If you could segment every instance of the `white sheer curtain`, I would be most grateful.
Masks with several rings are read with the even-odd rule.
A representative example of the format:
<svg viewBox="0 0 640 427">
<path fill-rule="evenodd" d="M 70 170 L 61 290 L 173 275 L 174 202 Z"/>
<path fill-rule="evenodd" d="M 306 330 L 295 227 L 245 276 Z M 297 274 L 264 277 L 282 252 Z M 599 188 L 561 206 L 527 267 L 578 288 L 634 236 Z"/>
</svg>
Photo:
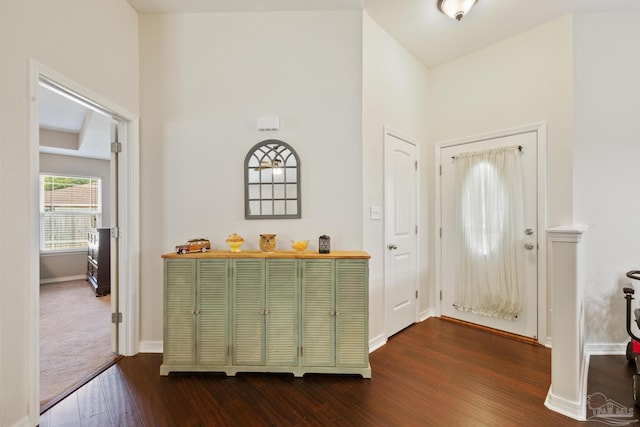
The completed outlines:
<svg viewBox="0 0 640 427">
<path fill-rule="evenodd" d="M 454 304 L 457 309 L 487 316 L 511 320 L 516 318 L 522 307 L 519 274 L 523 231 L 523 182 L 519 147 L 514 146 L 458 155 L 454 157 L 456 194 L 459 236 L 459 272 Z"/>
</svg>

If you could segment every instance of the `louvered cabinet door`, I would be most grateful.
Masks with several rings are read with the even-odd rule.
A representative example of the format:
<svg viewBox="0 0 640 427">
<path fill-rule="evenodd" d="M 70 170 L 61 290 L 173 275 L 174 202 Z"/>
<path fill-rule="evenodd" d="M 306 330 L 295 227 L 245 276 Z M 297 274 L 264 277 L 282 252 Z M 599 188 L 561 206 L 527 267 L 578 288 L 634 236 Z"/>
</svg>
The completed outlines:
<svg viewBox="0 0 640 427">
<path fill-rule="evenodd" d="M 197 315 L 196 319 L 197 327 L 197 360 L 197 364 L 207 364 L 226 365 L 228 361 L 229 333 L 228 325 L 229 321 L 228 268 L 229 261 L 225 259 L 198 260 Z"/>
<path fill-rule="evenodd" d="M 195 363 L 195 298 L 196 260 L 165 260 L 164 279 L 164 330 L 163 353 L 163 363 L 176 365 L 183 364 L 190 365 Z"/>
<path fill-rule="evenodd" d="M 233 261 L 233 280 L 232 284 L 233 300 L 233 311 L 232 315 L 233 331 L 233 365 L 239 365 L 259 366 L 265 364 L 265 279 L 264 275 L 265 265 L 265 259 L 238 259 Z"/>
<path fill-rule="evenodd" d="M 337 365 L 347 367 L 368 367 L 368 260 L 358 259 L 337 259 L 336 264 L 336 315 Z"/>
<path fill-rule="evenodd" d="M 302 333 L 302 365 L 308 367 L 312 366 L 323 367 L 335 366 L 335 316 L 334 271 L 335 261 L 328 259 L 320 260 L 303 260 L 302 279 L 302 305 L 301 309 Z"/>
<path fill-rule="evenodd" d="M 298 294 L 297 279 L 298 261 L 294 259 L 268 259 L 266 263 L 266 348 L 267 365 L 280 366 L 298 366 Z"/>
</svg>

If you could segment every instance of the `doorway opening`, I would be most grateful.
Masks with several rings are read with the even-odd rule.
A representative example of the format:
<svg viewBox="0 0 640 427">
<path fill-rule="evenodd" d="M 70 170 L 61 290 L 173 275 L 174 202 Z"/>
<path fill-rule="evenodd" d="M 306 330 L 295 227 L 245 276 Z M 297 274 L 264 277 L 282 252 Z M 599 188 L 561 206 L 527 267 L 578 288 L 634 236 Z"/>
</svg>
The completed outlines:
<svg viewBox="0 0 640 427">
<path fill-rule="evenodd" d="M 118 125 L 116 119 L 112 116 L 84 105 L 73 95 L 42 79 L 40 79 L 38 96 L 39 127 L 40 271 L 40 402 L 41 412 L 45 411 L 106 367 L 114 363 L 117 357 L 117 344 L 112 337 L 111 313 L 117 311 L 111 299 L 111 271 L 110 228 L 117 225 L 111 215 L 115 194 L 111 170 L 111 128 Z"/>
<path fill-rule="evenodd" d="M 138 117 L 41 64 L 31 60 L 30 75 L 30 111 L 31 241 L 30 260 L 32 366 L 30 381 L 30 412 L 36 420 L 43 403 L 45 409 L 58 401 L 60 395 L 47 402 L 41 400 L 41 323 L 41 309 L 51 309 L 49 302 L 41 304 L 41 286 L 75 288 L 94 308 L 87 313 L 102 312 L 99 318 L 89 320 L 88 313 L 82 321 L 91 336 L 74 336 L 76 342 L 58 343 L 62 354 L 81 357 L 86 355 L 78 354 L 78 343 L 86 343 L 101 335 L 101 348 L 107 352 L 106 367 L 121 355 L 131 355 L 137 352 L 138 311 L 137 306 L 139 259 L 139 225 L 138 154 Z M 72 214 L 64 214 L 64 203 L 57 203 L 58 212 L 54 215 L 53 203 L 43 204 L 44 192 L 41 187 L 45 175 L 57 183 L 47 190 L 61 190 L 57 202 L 64 201 L 65 182 L 79 194 L 99 187 L 89 214 L 80 209 Z M 107 261 L 100 267 L 100 274 L 90 269 L 92 258 L 97 262 L 97 254 L 92 254 L 88 244 L 91 236 L 98 228 L 107 231 L 99 246 L 107 246 Z M 80 366 L 82 372 L 71 388 L 75 389 L 105 368 L 105 364 L 95 360 L 87 362 L 86 358 L 71 362 Z M 54 303 L 53 315 L 68 319 L 82 310 L 69 303 Z M 74 107 L 82 125 L 78 132 L 67 130 L 63 110 Z M 84 247 L 63 246 L 69 240 L 81 245 L 83 238 L 75 235 L 67 240 L 65 232 L 72 234 L 86 235 L 87 243 Z M 76 231 L 84 215 L 90 223 L 90 230 Z M 49 248 L 59 245 L 55 251 L 43 251 L 45 239 Z M 109 278 L 108 284 L 87 280 Z M 63 176 L 72 180 L 55 180 L 52 176 Z M 75 202 L 76 208 L 84 206 L 82 202 Z"/>
</svg>

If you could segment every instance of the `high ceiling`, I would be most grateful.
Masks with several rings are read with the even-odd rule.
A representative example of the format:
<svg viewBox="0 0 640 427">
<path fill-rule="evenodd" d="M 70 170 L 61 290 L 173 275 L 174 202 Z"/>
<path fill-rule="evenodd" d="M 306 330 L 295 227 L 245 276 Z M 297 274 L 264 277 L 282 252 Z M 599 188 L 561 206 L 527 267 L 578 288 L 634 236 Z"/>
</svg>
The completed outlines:
<svg viewBox="0 0 640 427">
<path fill-rule="evenodd" d="M 548 21 L 574 11 L 632 10 L 640 11 L 640 0 L 479 0 L 467 16 L 458 22 L 442 14 L 437 7 L 438 0 L 127 0 L 140 13 L 250 12 L 278 10 L 330 10 L 363 9 L 390 34 L 428 67 L 436 66 L 494 43 Z"/>
<path fill-rule="evenodd" d="M 366 0 L 127 0 L 139 13 L 180 13 L 217 12 L 252 12 L 286 10 L 329 10 L 362 9 Z"/>
<path fill-rule="evenodd" d="M 467 16 L 458 22 L 442 14 L 437 7 L 438 0 L 127 0 L 139 13 L 196 13 L 219 12 L 257 12 L 291 10 L 365 10 L 378 24 L 429 68 L 437 66 L 571 12 L 588 11 L 640 11 L 640 0 L 479 0 Z M 82 144 L 81 149 L 74 154 L 108 159 L 109 137 L 104 129 L 105 123 L 96 114 L 93 121 L 103 128 L 92 134 L 85 109 L 68 104 L 68 100 L 46 93 L 41 96 L 40 111 L 41 125 L 46 127 L 80 133 L 83 125 L 88 128 L 83 132 L 89 135 L 100 135 L 101 140 Z M 60 114 L 67 109 L 71 112 L 69 117 Z M 70 149 L 63 154 L 73 154 Z"/>
</svg>

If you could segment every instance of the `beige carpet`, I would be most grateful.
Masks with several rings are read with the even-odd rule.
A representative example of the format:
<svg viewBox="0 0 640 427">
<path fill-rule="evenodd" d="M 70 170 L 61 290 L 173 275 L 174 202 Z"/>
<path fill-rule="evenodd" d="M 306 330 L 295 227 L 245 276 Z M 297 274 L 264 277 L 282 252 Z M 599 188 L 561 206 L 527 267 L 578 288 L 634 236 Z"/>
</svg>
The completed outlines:
<svg viewBox="0 0 640 427">
<path fill-rule="evenodd" d="M 40 404 L 42 408 L 54 403 L 68 391 L 76 388 L 102 368 L 112 363 L 116 356 L 111 350 L 111 296 L 96 297 L 92 287 L 84 280 L 73 281 L 42 285 L 40 287 Z"/>
</svg>

